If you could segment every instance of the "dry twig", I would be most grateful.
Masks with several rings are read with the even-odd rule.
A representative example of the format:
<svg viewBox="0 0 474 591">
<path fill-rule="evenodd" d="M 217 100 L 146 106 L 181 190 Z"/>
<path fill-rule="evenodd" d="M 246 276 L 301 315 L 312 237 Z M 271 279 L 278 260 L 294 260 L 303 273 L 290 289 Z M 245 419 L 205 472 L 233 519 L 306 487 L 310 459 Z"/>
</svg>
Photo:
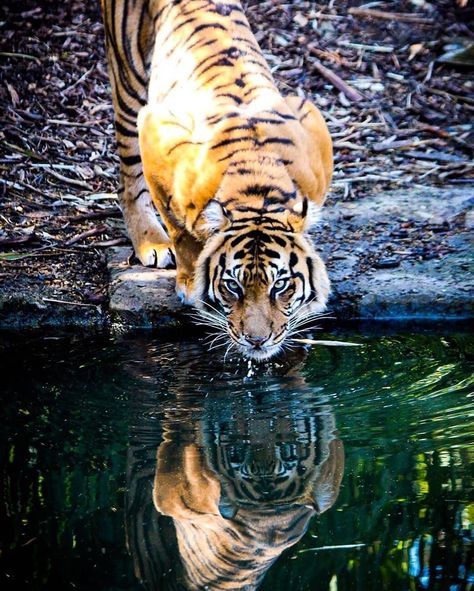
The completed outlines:
<svg viewBox="0 0 474 591">
<path fill-rule="evenodd" d="M 430 18 L 422 17 L 409 13 L 404 13 L 390 12 L 367 8 L 360 8 L 354 7 L 349 9 L 348 13 L 354 16 L 365 18 L 371 18 L 396 21 L 410 23 L 414 23 L 422 25 L 432 25 L 435 21 Z"/>
<path fill-rule="evenodd" d="M 364 96 L 347 83 L 341 78 L 336 74 L 323 65 L 319 60 L 315 60 L 311 62 L 311 66 L 315 69 L 322 75 L 332 84 L 339 90 L 350 100 L 354 102 L 358 102 L 363 100 Z"/>
</svg>

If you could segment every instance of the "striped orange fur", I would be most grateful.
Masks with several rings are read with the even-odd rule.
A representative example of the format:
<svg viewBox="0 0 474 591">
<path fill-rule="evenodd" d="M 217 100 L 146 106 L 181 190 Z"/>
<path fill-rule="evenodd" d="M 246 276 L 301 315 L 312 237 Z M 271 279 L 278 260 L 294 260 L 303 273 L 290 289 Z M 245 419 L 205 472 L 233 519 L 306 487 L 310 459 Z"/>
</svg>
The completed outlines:
<svg viewBox="0 0 474 591">
<path fill-rule="evenodd" d="M 310 101 L 294 96 L 283 98 L 276 86 L 268 66 L 247 21 L 240 2 L 201 0 L 103 0 L 123 185 L 122 204 L 127 224 L 138 257 L 146 265 L 166 266 L 174 255 L 177 267 L 177 291 L 184 301 L 194 304 L 203 311 L 203 317 L 229 337 L 229 344 L 245 355 L 263 359 L 280 351 L 292 331 L 324 309 L 330 288 L 325 268 L 306 233 L 314 213 L 323 203 L 332 174 L 332 143 L 323 117 Z M 167 236 L 152 215 L 152 200 L 166 228 Z"/>
</svg>

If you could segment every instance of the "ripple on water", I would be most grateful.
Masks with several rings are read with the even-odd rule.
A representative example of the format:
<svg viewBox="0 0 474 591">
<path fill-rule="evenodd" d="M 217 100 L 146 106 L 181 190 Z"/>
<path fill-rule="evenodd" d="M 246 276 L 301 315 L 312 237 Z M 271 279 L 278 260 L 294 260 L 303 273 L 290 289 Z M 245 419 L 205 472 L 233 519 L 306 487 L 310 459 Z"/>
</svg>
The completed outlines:
<svg viewBox="0 0 474 591">
<path fill-rule="evenodd" d="M 241 362 L 217 349 L 209 352 L 202 342 L 166 341 L 145 334 L 123 336 L 115 340 L 30 337 L 2 350 L 0 360 L 3 382 L 0 394 L 4 418 L 0 433 L 0 473 L 4 482 L 0 499 L 2 545 L 0 587 L 6 572 L 17 588 L 29 588 L 34 580 L 54 588 L 58 580 L 65 587 L 90 588 L 90 572 L 98 591 L 114 588 L 138 589 L 132 566 L 144 568 L 148 559 L 128 536 L 131 558 L 125 546 L 124 522 L 134 523 L 149 543 L 159 534 L 152 496 L 158 457 L 172 459 L 182 446 L 198 451 L 219 477 L 220 471 L 264 474 L 252 506 L 240 499 L 234 504 L 254 523 L 266 522 L 277 494 L 268 486 L 268 466 L 278 465 L 281 474 L 299 469 L 302 480 L 312 469 L 301 458 L 313 458 L 317 469 L 332 453 L 337 440 L 339 467 L 345 462 L 342 486 L 333 488 L 335 506 L 308 523 L 308 534 L 268 571 L 262 589 L 306 591 L 333 589 L 336 580 L 340 589 L 423 588 L 420 562 L 432 546 L 433 575 L 454 584 L 439 558 L 465 569 L 460 551 L 472 528 L 474 409 L 472 359 L 473 340 L 465 335 L 403 335 L 384 337 L 353 335 L 341 337 L 364 344 L 359 348 L 315 347 L 266 364 Z M 221 509 L 229 525 L 235 508 L 227 498 Z M 175 470 L 173 483 L 177 486 L 184 478 Z M 307 503 L 302 510 L 307 518 L 313 510 Z M 169 573 L 181 558 L 173 555 Z"/>
</svg>

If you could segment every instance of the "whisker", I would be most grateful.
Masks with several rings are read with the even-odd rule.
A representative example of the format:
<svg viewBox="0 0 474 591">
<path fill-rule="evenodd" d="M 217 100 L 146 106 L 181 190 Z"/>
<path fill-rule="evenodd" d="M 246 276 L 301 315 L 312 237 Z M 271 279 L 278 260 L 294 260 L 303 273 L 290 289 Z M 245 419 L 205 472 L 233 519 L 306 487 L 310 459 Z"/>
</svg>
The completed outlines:
<svg viewBox="0 0 474 591">
<path fill-rule="evenodd" d="M 211 346 L 208 350 L 208 352 L 214 351 L 213 350 L 222 348 L 226 345 L 225 344 L 224 342 L 219 342 L 221 343 L 218 343 L 212 347 Z"/>
<path fill-rule="evenodd" d="M 203 310 L 199 309 L 195 311 L 192 314 L 200 316 L 205 316 L 223 320 L 226 318 L 223 314 L 216 312 L 214 313 L 207 310 Z"/>
<path fill-rule="evenodd" d="M 290 320 L 298 320 L 302 318 L 305 318 L 312 317 L 316 316 L 320 318 L 333 318 L 330 316 L 331 312 L 313 312 L 307 313 L 303 310 L 300 309 L 292 316 Z"/>
<path fill-rule="evenodd" d="M 221 335 L 221 332 L 218 330 L 213 329 L 206 333 L 205 337 L 202 340 L 203 344 L 207 344 L 210 340 L 216 338 L 216 337 Z"/>
<path fill-rule="evenodd" d="M 235 347 L 235 346 L 233 341 L 230 341 L 229 346 L 228 346 L 224 355 L 223 361 L 225 364 L 228 353 Z"/>
<path fill-rule="evenodd" d="M 198 319 L 194 320 L 194 323 L 199 326 L 203 326 L 208 328 L 212 328 L 217 330 L 221 330 L 226 329 L 226 327 L 219 324 L 213 323 L 212 321 L 196 320 Z"/>
<path fill-rule="evenodd" d="M 316 299 L 315 297 L 314 297 L 296 310 L 295 315 L 296 316 L 303 314 L 308 307 L 311 306 Z"/>
<path fill-rule="evenodd" d="M 225 342 L 225 338 L 228 336 L 223 334 L 221 335 L 216 336 L 209 346 L 208 351 L 212 351 L 214 349 L 224 346 Z M 224 342 L 217 342 L 217 344 L 213 344 L 220 339 L 224 339 Z"/>
<path fill-rule="evenodd" d="M 206 323 L 218 327 L 223 328 L 227 328 L 227 322 L 219 318 L 217 318 L 209 314 L 203 314 L 199 315 L 195 315 L 190 317 L 197 323 Z"/>
<path fill-rule="evenodd" d="M 207 302 L 206 302 L 202 300 L 197 301 L 205 306 L 206 306 L 212 310 L 212 315 L 213 315 L 226 319 L 225 315 L 219 310 Z M 208 314 L 210 314 L 210 312 L 206 311 Z M 203 312 L 203 309 L 199 311 Z"/>
<path fill-rule="evenodd" d="M 290 329 L 298 328 L 303 325 L 323 319 L 335 319 L 335 316 L 322 315 L 318 313 L 310 314 L 300 318 L 298 317 L 293 317 L 288 323 Z"/>
<path fill-rule="evenodd" d="M 302 328 L 304 329 L 288 332 L 286 337 L 287 339 L 299 336 L 303 336 L 305 332 L 306 334 L 310 329 L 306 328 Z M 318 327 L 314 327 L 310 330 L 313 330 L 318 329 Z"/>
</svg>

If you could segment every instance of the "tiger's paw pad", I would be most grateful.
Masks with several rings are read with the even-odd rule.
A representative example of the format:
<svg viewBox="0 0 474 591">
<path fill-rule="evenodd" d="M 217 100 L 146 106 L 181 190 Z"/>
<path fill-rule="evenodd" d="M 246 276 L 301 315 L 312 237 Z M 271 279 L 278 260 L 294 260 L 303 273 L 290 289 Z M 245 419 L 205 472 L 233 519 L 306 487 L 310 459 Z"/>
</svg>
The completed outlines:
<svg viewBox="0 0 474 591">
<path fill-rule="evenodd" d="M 170 245 L 168 244 L 146 244 L 136 250 L 136 255 L 143 266 L 163 269 L 166 268 L 175 268 L 176 264 L 174 253 Z"/>
</svg>

